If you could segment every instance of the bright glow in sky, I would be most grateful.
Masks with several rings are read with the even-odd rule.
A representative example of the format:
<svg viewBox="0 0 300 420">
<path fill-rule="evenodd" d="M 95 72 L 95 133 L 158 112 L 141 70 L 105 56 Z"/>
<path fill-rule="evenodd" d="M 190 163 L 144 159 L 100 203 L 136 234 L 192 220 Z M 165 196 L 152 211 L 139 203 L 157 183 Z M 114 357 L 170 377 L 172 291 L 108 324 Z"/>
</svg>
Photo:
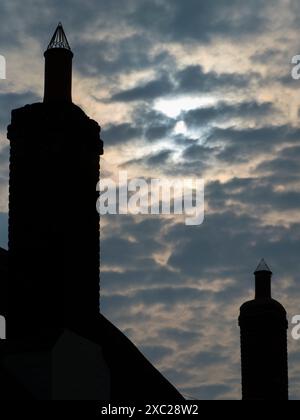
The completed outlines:
<svg viewBox="0 0 300 420">
<path fill-rule="evenodd" d="M 211 96 L 193 97 L 188 96 L 184 97 L 181 97 L 169 99 L 158 99 L 154 105 L 154 109 L 163 113 L 170 118 L 177 118 L 182 112 L 203 107 L 212 106 L 217 103 L 217 99 Z"/>
<path fill-rule="evenodd" d="M 184 121 L 180 120 L 182 121 L 179 121 L 176 125 L 174 129 L 174 133 L 177 135 L 182 134 L 182 135 L 186 135 L 188 131 L 187 127 Z"/>
</svg>

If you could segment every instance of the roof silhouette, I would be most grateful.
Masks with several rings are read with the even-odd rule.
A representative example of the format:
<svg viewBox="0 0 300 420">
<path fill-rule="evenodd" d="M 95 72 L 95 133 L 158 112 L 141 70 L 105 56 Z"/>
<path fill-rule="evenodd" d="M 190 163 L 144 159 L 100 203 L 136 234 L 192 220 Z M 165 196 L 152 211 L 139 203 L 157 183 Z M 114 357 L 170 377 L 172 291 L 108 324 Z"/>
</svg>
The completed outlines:
<svg viewBox="0 0 300 420">
<path fill-rule="evenodd" d="M 272 272 L 264 259 L 262 259 L 259 264 L 255 271 L 255 273 L 262 272 L 267 272 L 272 273 Z"/>
<path fill-rule="evenodd" d="M 64 49 L 71 50 L 71 49 L 66 36 L 61 22 L 60 21 L 55 31 L 47 48 L 48 50 L 51 49 L 60 48 Z"/>
</svg>

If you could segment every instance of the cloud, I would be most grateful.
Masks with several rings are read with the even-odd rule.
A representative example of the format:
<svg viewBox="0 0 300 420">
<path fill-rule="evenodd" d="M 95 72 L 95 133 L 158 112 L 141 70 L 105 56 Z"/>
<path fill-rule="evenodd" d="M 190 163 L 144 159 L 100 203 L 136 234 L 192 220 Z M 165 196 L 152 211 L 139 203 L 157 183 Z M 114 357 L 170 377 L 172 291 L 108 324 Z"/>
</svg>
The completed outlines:
<svg viewBox="0 0 300 420">
<path fill-rule="evenodd" d="M 111 101 L 120 101 L 124 102 L 139 101 L 150 101 L 158 97 L 169 94 L 173 91 L 173 84 L 166 75 L 162 75 L 159 79 L 151 80 L 145 83 L 130 89 L 122 91 L 116 93 L 111 97 Z"/>
<path fill-rule="evenodd" d="M 207 43 L 217 36 L 231 38 L 255 35 L 264 31 L 269 20 L 265 12 L 266 8 L 266 3 L 261 0 L 255 0 L 250 4 L 246 4 L 239 0 L 217 0 L 213 2 L 206 0 L 200 2 L 196 0 L 188 0 L 183 3 L 179 0 L 166 0 L 164 1 L 145 1 L 136 8 L 131 15 L 131 22 L 149 31 L 153 32 L 154 36 L 164 36 L 167 40 L 171 41 Z"/>
<path fill-rule="evenodd" d="M 160 250 L 160 244 L 153 238 L 144 240 L 138 243 L 129 241 L 128 240 L 116 237 L 110 237 L 102 241 L 102 261 L 103 265 L 115 266 L 116 262 L 121 265 L 129 267 L 137 263 L 137 259 L 140 258 L 140 263 L 144 268 L 151 266 L 152 263 L 150 255 L 154 252 Z"/>
<path fill-rule="evenodd" d="M 287 189 L 277 189 L 271 176 L 265 179 L 255 178 L 237 179 L 233 179 L 223 184 L 217 181 L 208 185 L 207 190 L 207 197 L 210 201 L 210 203 L 215 209 L 219 209 L 221 205 L 225 209 L 226 202 L 233 201 L 247 206 L 249 210 L 256 205 L 256 216 L 262 216 L 258 211 L 265 212 L 269 209 L 280 211 L 296 209 L 299 205 L 299 192 Z"/>
<path fill-rule="evenodd" d="M 105 285 L 105 290 L 110 293 L 116 292 L 126 284 L 129 290 L 133 290 L 139 288 L 144 288 L 158 286 L 156 287 L 179 285 L 182 283 L 182 278 L 167 267 L 162 267 L 157 264 L 155 260 L 151 259 L 151 264 L 146 273 L 143 267 L 143 261 L 137 262 L 137 260 L 135 269 L 130 268 L 127 270 L 121 272 L 107 271 L 102 271 L 102 278 Z"/>
<path fill-rule="evenodd" d="M 165 346 L 159 346 L 155 345 L 157 346 L 142 346 L 141 351 L 145 354 L 147 358 L 154 363 L 162 362 L 160 361 L 167 356 L 171 355 L 174 351 L 172 349 Z"/>
<path fill-rule="evenodd" d="M 138 107 L 131 110 L 132 120 L 133 121 L 119 124 L 111 124 L 103 128 L 102 136 L 104 139 L 105 145 L 112 146 L 119 144 L 131 142 L 138 140 L 142 143 L 148 141 L 152 142 L 161 140 L 171 134 L 177 121 L 168 117 L 162 113 L 153 109 L 149 109 L 146 105 L 145 107 Z"/>
<path fill-rule="evenodd" d="M 283 125 L 279 126 L 265 126 L 261 128 L 238 128 L 234 127 L 226 128 L 214 128 L 208 137 L 207 144 L 219 144 L 220 142 L 224 142 L 224 150 L 219 153 L 218 158 L 226 162 L 244 162 L 248 161 L 250 157 L 258 156 L 263 153 L 272 153 L 275 147 L 282 144 L 299 142 L 300 136 L 300 128 L 288 125 Z"/>
<path fill-rule="evenodd" d="M 219 102 L 216 106 L 194 109 L 183 114 L 182 118 L 188 126 L 199 127 L 212 123 L 216 124 L 217 123 L 227 122 L 233 119 L 247 119 L 248 124 L 250 119 L 254 119 L 256 122 L 263 118 L 276 112 L 275 111 L 273 104 L 269 102 L 262 103 L 258 103 L 255 101 L 250 102 L 244 102 L 235 104 L 231 104 L 223 102 Z"/>
<path fill-rule="evenodd" d="M 82 58 L 77 64 L 77 68 L 83 76 L 98 78 L 100 73 L 102 78 L 110 79 L 119 75 L 129 74 L 135 71 L 140 71 L 151 68 L 160 68 L 171 65 L 174 60 L 168 51 L 159 51 L 152 54 L 152 48 L 153 44 L 150 37 L 140 34 L 125 36 L 119 39 L 106 39 L 90 41 L 81 41 L 76 46 L 76 54 Z M 167 79 L 159 81 L 161 82 L 149 83 L 134 89 L 130 90 L 126 93 L 113 96 L 112 100 L 120 100 L 127 101 L 138 100 L 141 95 L 146 95 L 156 89 L 165 88 L 164 83 L 168 83 Z"/>
<path fill-rule="evenodd" d="M 191 65 L 177 72 L 175 78 L 178 84 L 177 93 L 200 93 L 198 92 L 206 93 L 220 90 L 220 89 L 241 88 L 246 88 L 250 83 L 252 78 L 257 78 L 260 76 L 251 72 L 250 74 L 226 73 L 218 73 L 214 71 L 205 72 L 202 66 L 198 65 Z"/>
<path fill-rule="evenodd" d="M 131 165 L 139 165 L 146 166 L 150 168 L 154 168 L 153 167 L 157 168 L 163 166 L 167 166 L 167 164 L 169 160 L 173 153 L 171 150 L 162 150 L 161 152 L 155 153 L 150 154 L 139 159 L 134 159 L 127 161 L 124 165 L 124 167 L 127 167 Z"/>
<path fill-rule="evenodd" d="M 283 212 L 289 209 L 299 209 L 299 193 L 287 192 L 276 192 L 270 187 L 260 186 L 259 181 L 253 180 L 234 180 L 223 185 L 215 183 L 207 187 L 207 201 L 219 212 L 212 214 L 207 214 L 205 223 L 199 228 L 189 231 L 188 240 L 186 239 L 187 231 L 186 227 L 178 225 L 169 230 L 165 239 L 178 244 L 169 259 L 169 264 L 187 274 L 203 277 L 217 275 L 226 278 L 227 276 L 234 277 L 237 281 L 251 271 L 251 261 L 256 262 L 262 255 L 269 259 L 275 266 L 274 271 L 281 272 L 285 266 L 286 270 L 285 275 L 289 274 L 295 277 L 294 268 L 298 266 L 297 253 L 297 248 L 300 244 L 300 237 L 297 236 L 298 224 L 292 224 L 289 228 L 261 225 L 261 215 L 266 214 L 266 209 L 273 211 L 277 210 Z M 227 202 L 234 201 L 246 205 L 246 212 L 242 215 L 237 215 L 231 211 L 229 206 L 226 212 Z M 233 208 L 238 209 L 238 203 Z M 257 218 L 253 217 L 254 210 Z M 201 234 L 197 231 L 201 229 Z M 283 252 L 288 249 L 288 253 Z"/>
<path fill-rule="evenodd" d="M 172 166 L 170 164 L 165 170 L 169 175 L 178 177 L 180 176 L 184 177 L 201 178 L 205 178 L 205 174 L 208 169 L 215 164 L 215 156 L 219 153 L 220 147 L 207 147 L 201 144 L 196 140 L 194 140 L 191 145 L 186 138 L 186 143 L 184 148 L 181 153 L 180 160 L 175 162 Z"/>
<path fill-rule="evenodd" d="M 259 173 L 269 174 L 274 177 L 281 178 L 277 181 L 290 180 L 298 180 L 300 176 L 299 172 L 300 164 L 299 166 L 300 152 L 300 146 L 296 145 L 282 149 L 279 153 L 272 158 L 261 163 L 257 166 L 256 171 Z"/>
<path fill-rule="evenodd" d="M 125 143 L 131 140 L 131 141 L 138 138 L 142 136 L 143 132 L 142 127 L 138 127 L 134 126 L 129 123 L 121 123 L 123 124 L 109 125 L 104 129 L 105 143 L 106 146 L 113 146 L 119 143 Z"/>
<path fill-rule="evenodd" d="M 186 345 L 186 343 L 192 343 L 196 341 L 201 339 L 201 335 L 199 332 L 195 331 L 184 330 L 179 328 L 164 328 L 160 330 L 159 331 L 159 336 L 164 339 L 172 341 L 176 343 L 180 343 L 182 345 Z"/>
<path fill-rule="evenodd" d="M 248 233 L 249 229 L 253 231 L 257 230 L 257 225 L 255 219 L 245 215 L 239 216 L 229 211 L 226 213 L 226 207 L 224 213 L 217 214 L 206 215 L 206 222 L 198 229 L 188 230 L 183 226 L 179 225 L 172 228 L 167 235 L 168 240 L 178 244 L 168 261 L 170 265 L 183 271 L 186 275 L 189 274 L 193 276 L 205 277 L 211 273 L 217 272 L 219 277 L 227 276 L 230 271 L 229 267 L 234 267 L 236 258 L 240 262 L 239 267 L 245 266 L 245 270 L 248 265 L 247 261 L 251 258 L 249 254 L 248 244 L 251 237 Z M 257 257 L 252 254 L 252 260 L 256 261 Z M 188 233 L 188 239 L 183 240 L 183 238 L 187 238 Z M 198 231 L 201 230 L 201 235 Z M 234 271 L 238 268 L 237 266 Z"/>
<path fill-rule="evenodd" d="M 212 384 L 208 385 L 206 384 L 202 386 L 185 388 L 184 391 L 186 396 L 191 398 L 195 400 L 217 400 L 222 399 L 222 396 L 228 392 L 231 391 L 231 387 L 224 384 Z"/>
<path fill-rule="evenodd" d="M 187 94 L 194 95 L 224 90 L 228 91 L 233 88 L 240 89 L 247 88 L 252 81 L 261 77 L 257 74 L 252 72 L 250 74 L 226 73 L 218 73 L 214 71 L 205 72 L 202 66 L 198 65 L 186 66 L 183 70 L 172 71 L 171 75 L 163 73 L 158 75 L 153 79 L 143 82 L 132 88 L 118 91 L 111 96 L 111 101 L 129 102 L 136 101 L 152 101 L 157 98 Z"/>
<path fill-rule="evenodd" d="M 207 366 L 210 365 L 215 366 L 223 362 L 228 359 L 223 355 L 224 351 L 224 349 L 220 348 L 218 348 L 213 351 L 201 351 L 193 356 L 187 363 L 190 367 L 194 367 L 195 365 L 199 365 L 199 366 L 203 365 Z"/>
<path fill-rule="evenodd" d="M 153 155 L 147 158 L 147 165 L 151 167 L 157 167 L 166 164 L 172 154 L 172 151 L 170 150 L 164 150 L 159 153 Z"/>
<path fill-rule="evenodd" d="M 280 50 L 276 48 L 272 48 L 270 49 L 266 49 L 262 51 L 257 52 L 250 57 L 253 62 L 256 63 L 263 64 L 267 65 L 268 63 L 276 61 L 277 62 L 283 62 L 283 57 L 284 53 Z"/>
<path fill-rule="evenodd" d="M 4 167 L 6 171 L 8 170 L 9 158 L 9 144 L 7 144 L 1 149 L 0 154 L 0 172 L 2 172 L 3 168 Z M 8 173 L 6 172 L 7 177 L 8 177 Z"/>
</svg>

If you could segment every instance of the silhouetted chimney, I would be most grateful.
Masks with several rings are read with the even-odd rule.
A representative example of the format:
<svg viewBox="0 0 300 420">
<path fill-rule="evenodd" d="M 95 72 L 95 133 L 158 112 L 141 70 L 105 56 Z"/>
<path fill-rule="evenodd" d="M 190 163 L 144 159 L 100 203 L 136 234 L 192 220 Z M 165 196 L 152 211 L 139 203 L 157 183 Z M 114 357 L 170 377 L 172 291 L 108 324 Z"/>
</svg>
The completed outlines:
<svg viewBox="0 0 300 420">
<path fill-rule="evenodd" d="M 44 54 L 45 60 L 45 72 L 44 95 L 44 102 L 72 102 L 72 62 L 73 54 L 71 50 L 61 23 L 59 23 L 49 44 L 47 49 Z"/>
<path fill-rule="evenodd" d="M 284 307 L 271 297 L 271 282 L 272 272 L 264 260 L 262 260 L 255 271 L 255 285 L 256 283 L 255 299 L 242 305 L 240 312 L 239 323 L 241 330 L 241 351 L 242 373 L 242 388 L 243 400 L 288 400 L 288 378 L 287 333 L 288 324 Z"/>
<path fill-rule="evenodd" d="M 7 339 L 19 340 L 28 337 L 54 336 L 59 330 L 70 329 L 78 333 L 84 331 L 99 316 L 99 215 L 96 209 L 96 203 L 99 193 L 95 190 L 100 176 L 99 160 L 103 150 L 103 144 L 100 138 L 100 126 L 71 101 L 72 54 L 61 24 L 59 24 L 45 53 L 46 65 L 44 103 L 36 103 L 12 111 L 12 119 L 8 129 L 8 138 L 10 142 L 9 257 L 9 271 L 7 315 Z"/>
<path fill-rule="evenodd" d="M 272 273 L 265 261 L 263 258 L 254 273 L 255 277 L 255 299 L 271 299 L 271 283 Z"/>
</svg>

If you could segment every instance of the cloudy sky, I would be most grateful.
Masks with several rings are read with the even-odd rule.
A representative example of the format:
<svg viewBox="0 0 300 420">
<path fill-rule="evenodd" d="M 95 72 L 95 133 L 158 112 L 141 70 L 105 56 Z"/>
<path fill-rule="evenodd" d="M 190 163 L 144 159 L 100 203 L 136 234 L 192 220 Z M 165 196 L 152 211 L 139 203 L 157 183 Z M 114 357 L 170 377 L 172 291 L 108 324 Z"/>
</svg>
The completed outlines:
<svg viewBox="0 0 300 420">
<path fill-rule="evenodd" d="M 299 103 L 300 82 L 291 79 L 292 57 L 300 52 L 300 4 L 298 0 L 113 0 L 82 1 L 34 0 L 2 0 L 0 7 L 0 52 L 7 60 L 7 80 L 0 80 L 0 245 L 7 247 L 7 217 L 8 147 L 6 131 L 11 109 L 41 99 L 43 90 L 43 52 L 58 22 L 62 21 L 74 54 L 73 100 L 101 124 L 105 150 L 102 166 L 104 172 L 116 174 L 119 168 L 126 169 L 131 176 L 181 178 L 203 177 L 206 184 L 206 216 L 202 226 L 187 227 L 181 217 L 127 216 L 105 216 L 101 222 L 102 240 L 101 306 L 103 313 L 133 340 L 145 354 L 183 394 L 199 399 L 240 399 L 239 334 L 237 319 L 240 305 L 253 296 L 253 270 L 263 256 L 274 271 L 273 296 L 283 303 L 290 317 L 300 312 L 299 272 L 300 220 L 300 179 L 299 170 L 300 148 Z M 300 343 L 289 338 L 291 396 L 300 400 Z"/>
</svg>

